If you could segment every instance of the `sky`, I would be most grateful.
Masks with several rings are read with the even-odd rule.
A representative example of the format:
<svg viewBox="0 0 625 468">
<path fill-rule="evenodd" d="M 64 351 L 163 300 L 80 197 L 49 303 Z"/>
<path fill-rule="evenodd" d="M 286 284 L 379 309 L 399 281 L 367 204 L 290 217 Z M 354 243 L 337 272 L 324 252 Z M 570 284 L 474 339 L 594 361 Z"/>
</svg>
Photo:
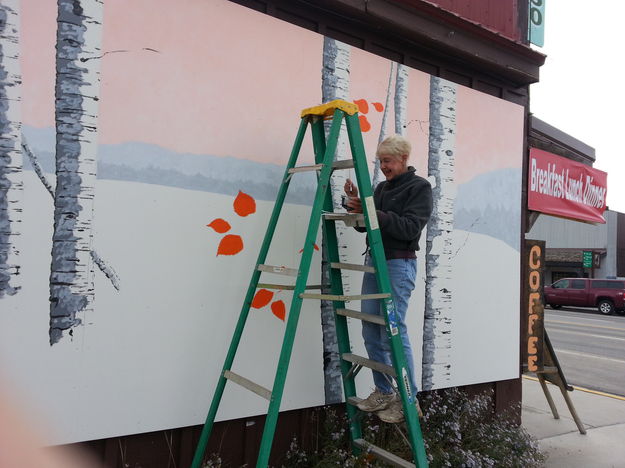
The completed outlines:
<svg viewBox="0 0 625 468">
<path fill-rule="evenodd" d="M 619 1 L 593 2 L 577 0 L 547 0 L 545 20 L 545 47 L 535 49 L 547 55 L 546 63 L 540 68 L 540 82 L 530 86 L 530 107 L 533 115 L 596 149 L 596 160 L 594 167 L 608 173 L 608 208 L 625 213 L 625 184 L 622 180 L 625 154 L 623 139 L 625 132 L 625 121 L 622 117 L 625 106 L 625 94 L 622 89 L 622 47 L 625 43 L 623 36 L 625 12 L 625 4 Z"/>
</svg>

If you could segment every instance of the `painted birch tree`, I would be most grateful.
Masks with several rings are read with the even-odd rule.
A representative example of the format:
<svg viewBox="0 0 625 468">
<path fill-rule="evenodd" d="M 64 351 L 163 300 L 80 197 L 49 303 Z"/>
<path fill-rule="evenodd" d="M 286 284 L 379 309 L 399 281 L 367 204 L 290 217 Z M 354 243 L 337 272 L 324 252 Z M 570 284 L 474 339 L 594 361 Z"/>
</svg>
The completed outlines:
<svg viewBox="0 0 625 468">
<path fill-rule="evenodd" d="M 20 102 L 21 98 L 21 76 L 19 60 L 19 47 L 20 25 L 19 16 L 20 0 L 3 0 L 0 4 L 0 298 L 17 293 L 20 288 L 19 276 L 20 272 L 18 240 L 20 236 L 21 210 L 21 201 L 23 189 L 22 171 Z"/>
<path fill-rule="evenodd" d="M 336 99 L 349 100 L 349 79 L 350 49 L 348 45 L 324 36 L 322 75 L 322 99 L 323 103 Z M 321 301 L 321 321 L 323 337 L 324 377 L 325 399 L 327 404 L 342 402 L 342 380 L 333 306 L 331 301 Z M 347 178 L 345 171 L 334 171 L 330 182 L 334 211 L 341 210 L 341 199 L 345 182 Z M 345 123 L 343 123 L 335 157 L 336 161 L 348 158 L 348 146 Z M 336 227 L 340 261 L 346 261 L 345 240 L 346 226 L 339 222 Z M 322 245 L 322 285 L 330 285 L 330 269 L 327 254 L 327 249 L 324 241 Z M 327 136 L 332 121 L 326 121 L 325 126 Z M 348 293 L 348 285 L 343 274 L 344 291 Z M 330 293 L 329 288 L 325 287 L 323 293 Z"/>
<path fill-rule="evenodd" d="M 394 101 L 395 125 L 395 133 L 400 135 L 405 136 L 407 123 L 407 112 L 408 90 L 408 67 L 398 63 L 396 70 L 395 90 Z"/>
<path fill-rule="evenodd" d="M 37 158 L 31 149 L 24 134 L 21 135 L 21 144 L 23 153 L 28 159 L 32 166 L 34 171 L 47 191 L 51 195 L 53 202 L 55 197 L 55 189 L 47 178 Z M 112 266 L 100 256 L 94 248 L 90 253 L 91 258 L 103 274 L 108 278 L 115 289 L 119 291 L 120 289 L 120 278 Z"/>
<path fill-rule="evenodd" d="M 395 63 L 391 61 L 391 66 L 390 70 L 385 102 L 382 119 L 379 135 L 378 142 L 378 146 L 386 137 L 386 125 L 391 95 L 393 74 Z M 380 182 L 382 178 L 382 174 L 380 168 L 380 163 L 377 157 L 376 158 L 374 154 L 374 168 L 372 178 L 372 185 L 374 189 Z"/>
<path fill-rule="evenodd" d="M 50 344 L 57 343 L 66 329 L 71 335 L 73 327 L 81 323 L 79 316 L 91 311 L 94 297 L 93 260 L 91 255 L 93 208 L 97 163 L 97 126 L 100 74 L 103 4 L 102 0 L 58 0 L 56 63 L 55 111 L 56 131 L 56 184 L 54 204 L 54 225 L 50 285 Z"/>
<path fill-rule="evenodd" d="M 450 383 L 452 337 L 451 333 L 452 313 L 451 259 L 452 254 L 453 211 L 456 192 L 455 177 L 456 101 L 457 85 L 437 77 L 431 76 L 430 83 L 429 129 L 428 171 L 433 193 L 433 212 L 427 226 L 426 259 L 425 312 L 423 336 L 422 377 L 422 389 L 427 390 Z"/>
</svg>

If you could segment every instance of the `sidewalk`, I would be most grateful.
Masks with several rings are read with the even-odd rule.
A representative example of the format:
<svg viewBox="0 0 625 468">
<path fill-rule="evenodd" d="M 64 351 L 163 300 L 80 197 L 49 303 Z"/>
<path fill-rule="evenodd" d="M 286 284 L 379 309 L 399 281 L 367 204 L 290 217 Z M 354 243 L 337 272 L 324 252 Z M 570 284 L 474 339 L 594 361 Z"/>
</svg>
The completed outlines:
<svg viewBox="0 0 625 468">
<path fill-rule="evenodd" d="M 544 394 L 538 381 L 523 377 L 523 388 L 522 422 L 527 431 L 538 439 L 543 453 L 547 456 L 546 467 L 554 468 L 625 467 L 625 397 L 613 397 L 595 392 L 577 389 L 569 394 L 575 408 L 587 431 L 586 435 L 580 434 L 558 387 L 550 384 L 549 389 L 561 419 L 554 419 Z"/>
</svg>

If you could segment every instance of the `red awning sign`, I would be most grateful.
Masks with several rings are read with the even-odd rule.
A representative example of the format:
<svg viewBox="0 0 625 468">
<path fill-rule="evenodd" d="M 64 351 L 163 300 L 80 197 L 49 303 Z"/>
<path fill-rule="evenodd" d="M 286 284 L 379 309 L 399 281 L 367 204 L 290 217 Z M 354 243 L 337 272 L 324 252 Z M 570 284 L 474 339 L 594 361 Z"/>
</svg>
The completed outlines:
<svg viewBox="0 0 625 468">
<path fill-rule="evenodd" d="M 607 182 L 607 173 L 536 148 L 530 148 L 530 155 L 528 181 L 528 209 L 558 216 L 597 223 L 606 223 L 603 214 L 606 208 Z"/>
</svg>

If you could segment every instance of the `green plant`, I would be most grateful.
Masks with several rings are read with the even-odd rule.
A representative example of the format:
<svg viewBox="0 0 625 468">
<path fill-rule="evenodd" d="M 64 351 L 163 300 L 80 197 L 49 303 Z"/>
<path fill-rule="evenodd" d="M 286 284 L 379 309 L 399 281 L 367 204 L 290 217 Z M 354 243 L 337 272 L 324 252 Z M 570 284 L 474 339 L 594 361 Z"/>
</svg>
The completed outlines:
<svg viewBox="0 0 625 468">
<path fill-rule="evenodd" d="M 493 414 L 493 397 L 492 392 L 470 397 L 456 387 L 427 393 L 421 396 L 420 401 L 424 415 L 421 424 L 431 468 L 446 467 L 481 468 L 485 467 L 520 468 L 530 468 L 542 466 L 545 458 L 539 450 L 537 442 L 520 426 L 513 421 L 513 412 Z M 283 463 L 283 468 L 302 467 L 328 467 L 332 466 L 365 467 L 385 466 L 366 452 L 356 456 L 350 452 L 349 425 L 346 415 L 333 406 L 320 409 L 315 415 L 319 422 L 312 449 L 303 450 L 294 437 Z M 411 459 L 412 453 L 405 437 L 406 429 L 405 424 L 393 425 L 382 423 L 373 415 L 361 415 L 361 421 L 365 440 L 407 459 Z"/>
<path fill-rule="evenodd" d="M 544 458 L 539 449 L 537 441 L 531 437 L 523 427 L 515 423 L 513 416 L 516 408 L 512 408 L 506 413 L 493 414 L 493 396 L 492 391 L 469 398 L 465 393 L 456 388 L 430 392 L 421 399 L 424 415 L 422 426 L 428 455 L 432 467 L 463 467 L 468 468 L 491 467 L 514 468 L 518 467 L 529 468 L 543 466 Z"/>
</svg>

